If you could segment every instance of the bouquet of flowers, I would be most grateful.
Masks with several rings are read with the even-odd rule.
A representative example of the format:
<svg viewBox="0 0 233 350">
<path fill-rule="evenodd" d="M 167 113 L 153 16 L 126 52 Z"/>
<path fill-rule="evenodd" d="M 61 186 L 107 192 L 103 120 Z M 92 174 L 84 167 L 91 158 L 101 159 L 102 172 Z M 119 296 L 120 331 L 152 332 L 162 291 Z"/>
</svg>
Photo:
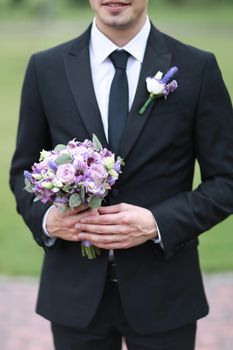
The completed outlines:
<svg viewBox="0 0 233 350">
<path fill-rule="evenodd" d="M 107 149 L 102 147 L 97 137 L 93 135 L 93 141 L 87 139 L 83 142 L 79 142 L 74 139 L 66 145 L 60 144 L 56 146 L 54 150 L 49 151 L 41 150 L 39 162 L 33 164 L 31 172 L 24 170 L 25 184 L 25 190 L 36 195 L 33 201 L 40 201 L 43 203 L 50 203 L 62 210 L 69 208 L 73 209 L 81 205 L 92 208 L 98 208 L 118 178 L 121 171 L 121 166 L 124 165 L 123 160 L 119 157 L 115 160 L 115 155 Z M 93 259 L 101 253 L 100 249 L 92 245 L 89 241 L 81 241 L 82 256 Z"/>
</svg>

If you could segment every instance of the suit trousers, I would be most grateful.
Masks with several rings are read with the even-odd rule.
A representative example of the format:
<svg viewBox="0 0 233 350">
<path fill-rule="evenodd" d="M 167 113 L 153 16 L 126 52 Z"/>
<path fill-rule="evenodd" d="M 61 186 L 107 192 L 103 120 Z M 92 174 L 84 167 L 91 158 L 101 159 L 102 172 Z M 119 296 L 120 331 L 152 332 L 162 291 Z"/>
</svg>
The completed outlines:
<svg viewBox="0 0 233 350">
<path fill-rule="evenodd" d="M 94 318 L 89 326 L 85 329 L 78 329 L 52 323 L 51 326 L 53 334 L 55 349 L 58 350 L 121 350 L 122 344 L 122 337 L 125 337 L 128 350 L 194 350 L 195 346 L 196 322 L 174 330 L 146 335 L 139 334 L 130 327 L 123 310 L 119 293 L 117 282 L 107 281 L 101 302 Z"/>
</svg>

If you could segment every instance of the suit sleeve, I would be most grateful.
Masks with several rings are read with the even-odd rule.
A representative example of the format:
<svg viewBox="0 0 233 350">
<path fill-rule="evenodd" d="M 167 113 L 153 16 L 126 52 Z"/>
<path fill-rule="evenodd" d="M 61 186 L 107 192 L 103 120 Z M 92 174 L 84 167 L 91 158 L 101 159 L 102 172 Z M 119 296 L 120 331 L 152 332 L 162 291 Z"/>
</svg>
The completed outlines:
<svg viewBox="0 0 233 350">
<path fill-rule="evenodd" d="M 37 76 L 34 56 L 32 56 L 29 62 L 25 76 L 23 86 L 21 99 L 20 114 L 17 137 L 16 148 L 12 161 L 10 173 L 10 186 L 16 197 L 17 211 L 22 215 L 25 222 L 33 234 L 34 238 L 39 245 L 44 247 L 44 235 L 42 227 L 42 222 L 44 214 L 49 206 L 38 202 L 34 204 L 33 200 L 34 196 L 22 189 L 25 187 L 23 174 L 24 170 L 31 170 L 31 167 L 34 162 L 38 162 L 40 153 L 42 149 L 51 149 L 51 144 L 49 128 L 41 99 L 37 80 Z"/>
<path fill-rule="evenodd" d="M 214 56 L 209 54 L 205 66 L 202 78 L 202 85 L 195 117 L 193 136 L 195 151 L 195 155 L 200 167 L 201 173 L 201 183 L 199 187 L 193 191 L 181 193 L 160 203 L 154 207 L 150 208 L 157 222 L 160 231 L 166 258 L 170 257 L 178 250 L 188 244 L 196 240 L 198 235 L 208 230 L 216 224 L 228 217 L 233 211 L 233 117 L 231 101 L 223 81 L 220 70 Z"/>
</svg>

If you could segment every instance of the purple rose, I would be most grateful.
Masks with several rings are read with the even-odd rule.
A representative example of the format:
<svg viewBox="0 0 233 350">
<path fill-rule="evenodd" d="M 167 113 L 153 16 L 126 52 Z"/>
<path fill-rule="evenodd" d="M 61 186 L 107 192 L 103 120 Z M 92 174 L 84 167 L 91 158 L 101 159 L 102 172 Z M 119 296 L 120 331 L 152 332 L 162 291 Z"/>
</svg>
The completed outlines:
<svg viewBox="0 0 233 350">
<path fill-rule="evenodd" d="M 100 164 L 92 163 L 90 167 L 88 172 L 91 179 L 93 179 L 93 180 L 97 186 L 101 184 L 108 176 L 108 173 L 102 164 Z"/>
<path fill-rule="evenodd" d="M 73 166 L 74 165 L 67 163 L 69 164 L 64 164 L 59 166 L 57 170 L 56 175 L 57 179 L 65 184 L 70 184 L 74 182 L 75 180 L 75 170 Z"/>
</svg>

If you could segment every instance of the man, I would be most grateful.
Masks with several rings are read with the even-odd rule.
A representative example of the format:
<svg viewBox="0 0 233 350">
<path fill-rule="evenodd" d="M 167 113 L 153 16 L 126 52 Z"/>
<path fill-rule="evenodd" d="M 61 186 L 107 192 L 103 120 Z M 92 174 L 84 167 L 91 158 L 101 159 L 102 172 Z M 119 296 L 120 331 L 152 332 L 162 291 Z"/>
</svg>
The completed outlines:
<svg viewBox="0 0 233 350">
<path fill-rule="evenodd" d="M 233 210 L 233 119 L 231 103 L 214 56 L 181 43 L 158 31 L 147 19 L 147 0 L 89 0 L 96 16 L 92 26 L 78 38 L 59 46 L 32 56 L 27 71 L 23 88 L 17 146 L 11 169 L 11 186 L 16 196 L 18 210 L 31 230 L 37 243 L 46 249 L 38 300 L 37 312 L 51 321 L 56 350 L 88 349 L 116 350 L 121 348 L 121 337 L 125 336 L 129 350 L 144 349 L 154 349 L 189 350 L 194 349 L 196 320 L 206 315 L 208 310 L 199 267 L 197 247 L 199 235 L 227 217 Z M 57 143 L 65 143 L 74 138 L 81 141 L 91 137 L 94 132 L 105 147 L 109 147 L 107 139 L 117 154 L 124 158 L 126 164 L 118 182 L 107 198 L 107 205 L 99 209 L 84 211 L 81 206 L 74 212 L 62 214 L 54 207 L 32 202 L 32 198 L 24 190 L 23 170 L 30 168 L 42 149 L 52 149 Z M 147 77 L 153 76 L 159 71 L 166 73 L 171 66 L 177 66 L 180 71 L 177 75 L 178 89 L 166 99 L 157 100 L 149 106 L 142 116 L 138 113 L 148 96 L 145 82 Z M 102 249 L 102 255 L 93 261 L 81 257 L 79 241 L 85 239 Z M 192 192 L 194 165 L 196 158 L 200 164 L 202 184 Z M 116 62 L 115 55 L 116 51 L 121 61 Z"/>
</svg>

